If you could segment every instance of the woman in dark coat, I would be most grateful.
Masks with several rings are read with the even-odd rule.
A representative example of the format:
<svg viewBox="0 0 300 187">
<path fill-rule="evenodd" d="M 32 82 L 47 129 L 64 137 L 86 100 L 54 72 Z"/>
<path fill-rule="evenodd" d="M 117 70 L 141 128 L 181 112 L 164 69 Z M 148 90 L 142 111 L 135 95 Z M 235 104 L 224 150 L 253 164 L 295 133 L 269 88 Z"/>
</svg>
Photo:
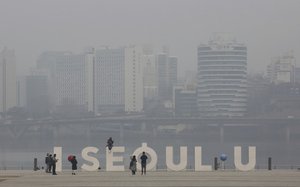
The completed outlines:
<svg viewBox="0 0 300 187">
<path fill-rule="evenodd" d="M 77 169 L 77 163 L 78 163 L 76 159 L 76 156 L 73 156 L 73 159 L 71 160 L 72 166 L 72 175 L 76 175 L 75 172 Z"/>
<path fill-rule="evenodd" d="M 137 162 L 136 157 L 134 154 L 133 157 L 131 159 L 130 165 L 129 169 L 132 171 L 132 175 L 135 175 L 137 169 L 136 164 Z"/>
</svg>

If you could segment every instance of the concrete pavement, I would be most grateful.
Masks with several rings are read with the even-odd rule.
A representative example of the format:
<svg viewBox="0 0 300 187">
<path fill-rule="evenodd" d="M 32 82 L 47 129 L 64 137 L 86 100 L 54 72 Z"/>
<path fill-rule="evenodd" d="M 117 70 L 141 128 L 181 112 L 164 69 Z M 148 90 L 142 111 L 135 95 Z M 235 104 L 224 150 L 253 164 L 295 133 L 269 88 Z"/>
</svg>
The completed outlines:
<svg viewBox="0 0 300 187">
<path fill-rule="evenodd" d="M 145 186 L 150 187 L 169 187 L 186 186 L 225 187 L 287 187 L 285 186 L 294 187 L 300 187 L 300 171 L 293 170 L 277 170 L 273 171 L 256 171 L 246 172 L 228 171 L 206 172 L 148 172 L 146 176 L 141 176 L 139 172 L 134 177 L 128 172 L 78 172 L 76 176 L 72 176 L 70 171 L 66 171 L 55 176 L 39 171 L 35 172 L 31 171 L 16 171 L 12 172 L 4 171 L 0 171 L 0 187 L 38 187 L 42 186 L 57 187 L 65 187 L 70 186 L 75 187 L 110 186 L 115 187 L 128 186 L 132 187 L 137 186 L 141 187 Z"/>
</svg>

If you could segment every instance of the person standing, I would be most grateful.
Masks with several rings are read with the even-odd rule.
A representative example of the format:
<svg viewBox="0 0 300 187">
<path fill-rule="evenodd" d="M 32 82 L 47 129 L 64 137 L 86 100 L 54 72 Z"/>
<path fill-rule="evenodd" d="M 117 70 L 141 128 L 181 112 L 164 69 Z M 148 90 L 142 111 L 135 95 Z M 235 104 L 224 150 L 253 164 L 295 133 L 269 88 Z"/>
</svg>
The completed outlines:
<svg viewBox="0 0 300 187">
<path fill-rule="evenodd" d="M 132 173 L 132 175 L 135 175 L 137 167 L 136 168 L 137 159 L 136 161 L 136 157 L 134 154 L 132 158 L 131 158 L 129 170 L 130 169 Z"/>
<path fill-rule="evenodd" d="M 146 152 L 143 152 L 141 158 L 140 156 L 141 162 L 141 170 L 142 174 L 141 172 L 142 176 L 143 174 L 146 175 L 146 166 L 148 157 L 147 156 L 145 153 Z"/>
<path fill-rule="evenodd" d="M 51 169 L 50 165 L 51 167 L 50 160 L 50 155 L 48 152 L 45 158 L 46 169 L 45 170 L 46 173 L 50 173 L 50 167 Z"/>
<path fill-rule="evenodd" d="M 52 173 L 53 167 L 53 159 L 52 154 L 49 154 L 48 163 L 48 173 Z"/>
<path fill-rule="evenodd" d="M 52 175 L 57 175 L 56 170 L 56 162 L 59 160 L 56 158 L 56 154 L 54 154 L 52 160 Z"/>
<path fill-rule="evenodd" d="M 76 175 L 75 172 L 77 169 L 77 163 L 78 163 L 76 159 L 76 156 L 73 156 L 73 159 L 70 161 L 72 165 L 72 175 Z"/>
</svg>

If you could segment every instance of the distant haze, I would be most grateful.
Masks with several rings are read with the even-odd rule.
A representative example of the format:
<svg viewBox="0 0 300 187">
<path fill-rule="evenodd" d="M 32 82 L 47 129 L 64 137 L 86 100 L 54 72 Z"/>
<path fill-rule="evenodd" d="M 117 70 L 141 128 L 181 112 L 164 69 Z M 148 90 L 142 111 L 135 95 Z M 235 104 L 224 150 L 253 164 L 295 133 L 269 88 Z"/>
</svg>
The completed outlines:
<svg viewBox="0 0 300 187">
<path fill-rule="evenodd" d="M 300 15 L 300 0 L 294 0 L 162 0 L 108 0 L 104 1 L 96 0 L 5 0 L 0 1 L 0 46 L 6 46 L 11 49 L 15 49 L 17 60 L 17 74 L 27 74 L 29 67 L 35 67 L 36 60 L 39 54 L 48 50 L 68 50 L 79 54 L 86 46 L 94 46 L 109 45 L 118 46 L 132 44 L 151 44 L 158 49 L 163 45 L 169 45 L 171 56 L 178 56 L 179 60 L 178 72 L 181 76 L 187 70 L 195 69 L 197 65 L 196 47 L 201 43 L 206 43 L 214 32 L 231 32 L 239 42 L 245 43 L 248 48 L 248 70 L 253 71 L 264 71 L 266 66 L 272 57 L 281 55 L 293 49 L 296 59 L 300 59 L 300 25 L 299 21 Z"/>
</svg>

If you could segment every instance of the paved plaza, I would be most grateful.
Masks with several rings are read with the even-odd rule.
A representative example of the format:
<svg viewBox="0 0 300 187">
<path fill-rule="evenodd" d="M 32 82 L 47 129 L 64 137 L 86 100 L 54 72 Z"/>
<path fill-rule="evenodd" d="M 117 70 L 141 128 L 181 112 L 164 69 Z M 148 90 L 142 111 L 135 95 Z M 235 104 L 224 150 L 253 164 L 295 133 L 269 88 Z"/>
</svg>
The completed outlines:
<svg viewBox="0 0 300 187">
<path fill-rule="evenodd" d="M 137 186 L 144 187 L 142 186 L 153 187 L 172 187 L 181 186 L 190 187 L 194 186 L 217 187 L 292 187 L 300 187 L 300 171 L 294 170 L 277 170 L 273 171 L 254 171 L 248 172 L 228 171 L 206 172 L 148 172 L 146 176 L 141 176 L 139 172 L 137 175 L 133 176 L 128 172 L 79 172 L 73 177 L 70 172 L 66 171 L 55 176 L 47 174 L 41 171 L 34 172 L 32 171 L 0 171 L 0 187 L 38 187 L 42 186 L 57 187 L 66 187 L 70 186 L 75 187 L 103 186 L 110 187 L 108 186 L 118 187 Z"/>
</svg>

